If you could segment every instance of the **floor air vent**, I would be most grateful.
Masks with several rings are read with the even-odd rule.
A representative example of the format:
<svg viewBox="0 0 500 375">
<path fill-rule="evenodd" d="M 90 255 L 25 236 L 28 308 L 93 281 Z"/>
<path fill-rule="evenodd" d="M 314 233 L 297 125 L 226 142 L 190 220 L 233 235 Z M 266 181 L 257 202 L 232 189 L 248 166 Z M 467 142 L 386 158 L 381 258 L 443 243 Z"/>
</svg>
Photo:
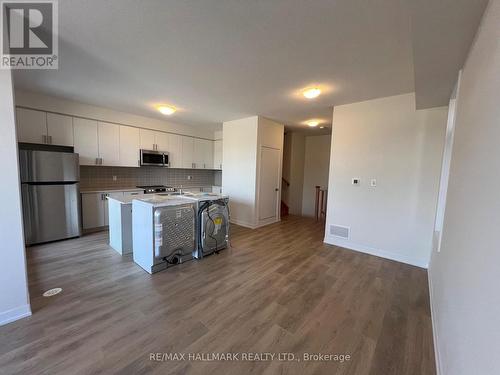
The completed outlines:
<svg viewBox="0 0 500 375">
<path fill-rule="evenodd" d="M 349 239 L 350 232 L 350 228 L 348 227 L 336 225 L 330 225 L 330 235 L 331 235 L 345 239 Z"/>
</svg>

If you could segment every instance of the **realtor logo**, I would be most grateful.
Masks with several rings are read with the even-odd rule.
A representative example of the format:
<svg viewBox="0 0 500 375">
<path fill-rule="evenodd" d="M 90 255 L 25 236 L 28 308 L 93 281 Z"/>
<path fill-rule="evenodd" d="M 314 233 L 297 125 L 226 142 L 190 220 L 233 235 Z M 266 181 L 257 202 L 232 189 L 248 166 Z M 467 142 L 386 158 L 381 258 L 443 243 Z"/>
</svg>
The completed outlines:
<svg viewBox="0 0 500 375">
<path fill-rule="evenodd" d="M 1 33 L 2 46 L 0 60 L 0 68 L 5 69 L 58 69 L 58 25 L 57 2 L 53 0 L 27 1 L 18 0 L 14 1 L 1 1 L 1 18 L 2 22 Z"/>
</svg>

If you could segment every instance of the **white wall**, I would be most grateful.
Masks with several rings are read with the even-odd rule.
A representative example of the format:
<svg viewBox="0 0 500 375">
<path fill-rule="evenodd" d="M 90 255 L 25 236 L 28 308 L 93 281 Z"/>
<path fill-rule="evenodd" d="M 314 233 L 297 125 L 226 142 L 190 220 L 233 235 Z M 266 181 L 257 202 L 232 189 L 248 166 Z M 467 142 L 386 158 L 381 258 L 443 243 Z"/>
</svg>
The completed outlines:
<svg viewBox="0 0 500 375">
<path fill-rule="evenodd" d="M 500 0 L 490 0 L 474 43 L 464 67 L 458 92 L 455 132 L 441 246 L 441 251 L 433 254 L 429 270 L 432 308 L 437 357 L 440 365 L 441 375 L 467 375 L 471 374 L 492 375 L 500 373 L 500 363 L 498 359 L 500 336 L 500 176 L 500 160 Z"/>
<path fill-rule="evenodd" d="M 331 139 L 331 135 L 322 135 L 320 136 L 309 136 L 305 137 L 305 149 L 303 167 L 303 182 L 302 207 L 301 211 L 303 216 L 314 217 L 315 211 L 315 186 L 320 186 L 324 189 L 328 187 L 329 164 L 330 160 Z"/>
<path fill-rule="evenodd" d="M 256 194 L 257 210 L 256 214 L 257 226 L 267 225 L 280 220 L 280 206 L 283 153 L 284 135 L 284 125 L 278 123 L 272 120 L 258 116 L 258 140 L 257 167 Z M 277 214 L 274 219 L 269 219 L 261 220 L 259 211 L 263 204 L 259 196 L 260 192 L 260 181 L 263 168 L 261 161 L 262 147 L 272 148 L 279 151 L 279 164 L 277 173 L 279 177 L 277 183 L 279 191 L 277 195 L 276 210 Z"/>
<path fill-rule="evenodd" d="M 221 139 L 216 137 L 221 137 L 220 131 L 216 131 L 206 130 L 200 127 L 194 127 L 156 119 L 113 110 L 112 109 L 90 105 L 61 98 L 20 90 L 16 90 L 15 105 L 52 112 L 93 119 L 108 122 L 152 129 L 184 135 L 210 139 Z"/>
<path fill-rule="evenodd" d="M 257 116 L 226 122 L 223 125 L 223 132 L 224 136 L 223 145 L 223 163 L 222 184 L 224 193 L 230 196 L 231 221 L 237 224 L 249 227 L 254 227 L 256 220 L 256 182 L 257 160 L 257 140 L 258 118 Z"/>
<path fill-rule="evenodd" d="M 333 118 L 333 131 L 330 164 L 328 206 L 325 242 L 427 268 L 431 251 L 442 154 L 447 116 L 447 107 L 415 111 L 415 97 L 412 93 L 335 107 Z M 332 224 L 350 227 L 350 238 L 346 240 L 330 235 L 330 228 Z M 361 178 L 361 183 L 358 187 L 351 184 L 352 178 Z M 377 178 L 377 187 L 369 187 L 369 180 Z"/>
<path fill-rule="evenodd" d="M 282 153 L 284 126 L 275 122 L 258 116 L 247 118 L 225 122 L 223 126 L 223 165 L 222 182 L 223 192 L 229 195 L 230 199 L 231 221 L 239 225 L 253 228 L 270 223 L 259 220 L 259 195 L 260 151 L 262 146 L 279 149 Z M 280 161 L 279 172 L 280 177 L 282 165 Z"/>
<path fill-rule="evenodd" d="M 0 185 L 0 205 L 1 209 L 0 222 L 0 325 L 31 315 L 27 285 L 24 239 L 23 234 L 19 177 L 18 157 L 14 111 L 13 92 L 11 76 L 11 72 L 7 70 L 0 70 L 0 119 L 0 174 L 2 178 Z"/>
</svg>

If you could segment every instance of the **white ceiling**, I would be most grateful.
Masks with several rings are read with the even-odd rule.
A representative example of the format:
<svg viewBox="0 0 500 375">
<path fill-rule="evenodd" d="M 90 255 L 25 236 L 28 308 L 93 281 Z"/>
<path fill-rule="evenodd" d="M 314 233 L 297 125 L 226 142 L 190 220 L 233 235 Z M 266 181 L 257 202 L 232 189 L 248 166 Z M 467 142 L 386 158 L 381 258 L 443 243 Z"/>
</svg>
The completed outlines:
<svg viewBox="0 0 500 375">
<path fill-rule="evenodd" d="M 168 119 L 175 122 L 216 129 L 221 122 L 258 114 L 283 122 L 290 128 L 322 133 L 321 129 L 308 129 L 302 122 L 313 118 L 322 120 L 330 127 L 333 106 L 352 102 L 414 91 L 415 86 L 409 11 L 402 0 L 314 0 L 179 0 L 157 1 L 113 0 L 59 1 L 60 58 L 58 71 L 40 70 L 15 72 L 15 87 L 147 116 L 165 118 L 154 109 L 154 104 L 165 103 L 178 107 L 179 111 Z M 325 93 L 313 101 L 303 99 L 299 90 L 310 85 L 320 85 Z M 439 82 L 445 86 L 454 84 Z"/>
</svg>

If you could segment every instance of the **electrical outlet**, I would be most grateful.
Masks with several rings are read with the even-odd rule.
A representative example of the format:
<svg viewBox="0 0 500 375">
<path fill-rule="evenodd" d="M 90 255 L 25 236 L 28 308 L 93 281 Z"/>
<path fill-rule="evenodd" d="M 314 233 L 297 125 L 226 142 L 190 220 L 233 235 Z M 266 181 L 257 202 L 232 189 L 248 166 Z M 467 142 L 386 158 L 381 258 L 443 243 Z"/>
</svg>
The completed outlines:
<svg viewBox="0 0 500 375">
<path fill-rule="evenodd" d="M 377 181 L 374 177 L 372 180 L 371 178 L 370 185 L 372 187 L 376 187 L 377 185 Z"/>
<path fill-rule="evenodd" d="M 113 181 L 117 181 L 117 176 L 115 175 L 112 176 Z"/>
<path fill-rule="evenodd" d="M 352 185 L 359 185 L 360 183 L 360 179 L 358 178 L 352 178 Z"/>
<path fill-rule="evenodd" d="M 190 175 L 188 175 L 187 178 L 188 180 L 192 180 L 192 176 Z"/>
</svg>

